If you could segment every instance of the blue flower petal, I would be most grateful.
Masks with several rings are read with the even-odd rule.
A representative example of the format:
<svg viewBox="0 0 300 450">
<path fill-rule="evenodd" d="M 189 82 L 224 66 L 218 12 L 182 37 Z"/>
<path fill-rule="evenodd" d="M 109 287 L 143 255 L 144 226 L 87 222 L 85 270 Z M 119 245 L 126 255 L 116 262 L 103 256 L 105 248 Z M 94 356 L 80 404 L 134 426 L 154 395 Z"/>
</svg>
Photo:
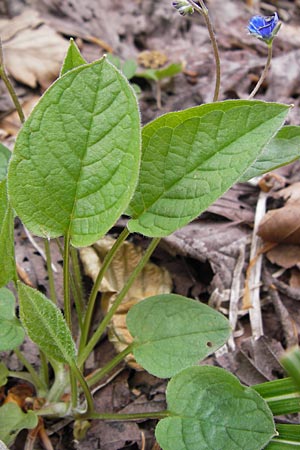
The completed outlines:
<svg viewBox="0 0 300 450">
<path fill-rule="evenodd" d="M 277 26 L 279 21 L 277 13 L 272 16 L 265 17 L 261 16 L 253 16 L 249 22 L 248 31 L 252 34 L 263 40 L 268 41 L 272 40 L 278 30 Z"/>
</svg>

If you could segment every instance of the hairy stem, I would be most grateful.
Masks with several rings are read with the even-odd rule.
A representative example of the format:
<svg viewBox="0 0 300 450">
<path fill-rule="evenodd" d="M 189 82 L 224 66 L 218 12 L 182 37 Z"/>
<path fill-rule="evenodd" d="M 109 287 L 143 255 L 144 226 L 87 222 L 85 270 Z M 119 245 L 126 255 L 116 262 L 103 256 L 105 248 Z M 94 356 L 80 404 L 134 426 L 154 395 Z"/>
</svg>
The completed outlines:
<svg viewBox="0 0 300 450">
<path fill-rule="evenodd" d="M 54 276 L 52 265 L 51 257 L 50 244 L 50 240 L 46 239 L 44 239 L 44 244 L 46 259 L 48 277 L 49 281 L 50 297 L 54 304 L 57 305 L 57 300 L 55 287 Z"/>
<path fill-rule="evenodd" d="M 97 383 L 106 375 L 125 358 L 132 350 L 133 345 L 129 345 L 129 346 L 125 348 L 122 352 L 119 353 L 102 368 L 98 369 L 94 372 L 87 376 L 86 379 L 88 386 L 91 387 Z"/>
<path fill-rule="evenodd" d="M 205 5 L 203 0 L 199 0 L 200 7 L 194 0 L 187 0 L 191 5 L 197 12 L 203 16 L 206 24 L 213 49 L 214 57 L 215 61 L 216 73 L 215 86 L 213 98 L 213 102 L 217 101 L 219 96 L 221 77 L 221 66 L 219 53 L 217 41 L 207 7 Z"/>
<path fill-rule="evenodd" d="M 148 248 L 141 259 L 129 278 L 127 282 L 116 298 L 111 308 L 110 309 L 86 346 L 79 355 L 78 362 L 78 366 L 81 367 L 84 363 L 95 346 L 103 333 L 106 327 L 112 318 L 128 291 L 132 285 L 136 278 L 144 267 L 157 246 L 160 240 L 160 238 L 153 239 Z"/>
<path fill-rule="evenodd" d="M 64 313 L 66 322 L 68 326 L 72 333 L 71 312 L 70 290 L 69 279 L 69 258 L 70 240 L 68 232 L 65 236 L 64 241 L 63 267 L 63 276 L 64 298 Z"/>
<path fill-rule="evenodd" d="M 19 101 L 16 93 L 6 73 L 4 62 L 2 43 L 1 38 L 0 41 L 0 77 L 3 80 L 13 102 L 19 116 L 21 123 L 25 123 L 25 118 L 21 105 Z"/>
<path fill-rule="evenodd" d="M 19 360 L 27 370 L 29 373 L 31 377 L 33 383 L 38 392 L 38 395 L 41 396 L 45 395 L 47 388 L 45 384 L 43 382 L 39 377 L 37 373 L 31 364 L 23 354 L 18 348 L 14 348 L 14 352 Z"/>
<path fill-rule="evenodd" d="M 87 403 L 87 409 L 86 414 L 92 414 L 94 411 L 94 405 L 92 395 L 90 391 L 89 387 L 85 379 L 80 370 L 75 363 L 70 366 L 72 372 L 73 372 L 80 384 L 84 393 Z"/>
<path fill-rule="evenodd" d="M 99 272 L 96 280 L 93 286 L 89 299 L 85 316 L 83 326 L 81 338 L 79 348 L 79 354 L 82 352 L 86 344 L 93 314 L 95 303 L 100 286 L 105 273 L 113 258 L 117 251 L 129 235 L 129 231 L 126 227 L 119 236 L 110 250 L 106 255 L 103 262 L 102 266 Z"/>
<path fill-rule="evenodd" d="M 256 94 L 257 93 L 266 77 L 271 64 L 272 54 L 272 42 L 269 46 L 268 44 L 268 55 L 266 63 L 263 71 L 256 85 L 250 94 L 248 98 L 248 99 L 252 99 Z"/>
<path fill-rule="evenodd" d="M 149 412 L 128 414 L 108 413 L 100 413 L 94 412 L 90 414 L 79 415 L 78 419 L 98 419 L 102 420 L 121 421 L 128 421 L 140 419 L 161 419 L 170 416 L 169 411 L 165 410 L 166 411 Z"/>
</svg>

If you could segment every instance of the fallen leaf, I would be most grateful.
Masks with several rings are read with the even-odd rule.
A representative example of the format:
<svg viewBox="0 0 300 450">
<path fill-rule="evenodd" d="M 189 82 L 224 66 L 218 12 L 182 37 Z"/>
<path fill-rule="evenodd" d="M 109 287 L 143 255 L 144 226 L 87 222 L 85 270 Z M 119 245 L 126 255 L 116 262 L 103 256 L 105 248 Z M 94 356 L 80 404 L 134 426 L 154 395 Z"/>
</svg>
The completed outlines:
<svg viewBox="0 0 300 450">
<path fill-rule="evenodd" d="M 47 88 L 53 80 L 57 77 L 66 52 L 68 47 L 68 42 L 42 21 L 37 12 L 31 9 L 26 9 L 22 14 L 10 20 L 4 19 L 0 19 L 0 33 L 3 45 L 5 66 L 9 74 L 13 76 L 16 80 L 33 88 L 39 83 L 43 89 Z"/>
<path fill-rule="evenodd" d="M 109 338 L 119 353 L 132 342 L 132 338 L 126 326 L 126 315 L 128 311 L 133 305 L 146 298 L 152 296 L 171 292 L 172 284 L 171 278 L 167 270 L 156 265 L 150 262 L 144 268 L 134 282 L 114 316 L 109 327 Z M 102 282 L 99 290 L 102 294 L 101 302 L 101 306 L 105 314 L 109 310 L 118 294 L 139 262 L 143 254 L 142 249 L 129 242 L 125 242 L 118 251 L 108 269 Z M 84 268 L 85 273 L 95 281 L 102 264 L 104 257 L 114 244 L 115 240 L 109 237 L 105 237 L 94 244 L 90 247 L 80 248 L 80 255 Z M 141 369 L 135 362 L 132 355 L 129 355 L 127 361 L 130 365 L 136 369 Z"/>
<path fill-rule="evenodd" d="M 286 269 L 290 268 L 300 263 L 300 246 L 298 245 L 284 244 L 280 244 L 270 250 L 267 254 L 268 259 L 274 264 L 275 264 Z"/>
<path fill-rule="evenodd" d="M 300 244 L 300 183 L 294 183 L 294 184 L 278 192 L 277 196 L 286 199 L 286 203 L 283 207 L 269 211 L 267 213 L 263 218 L 259 226 L 257 234 L 265 241 L 270 242 L 286 244 Z"/>
</svg>

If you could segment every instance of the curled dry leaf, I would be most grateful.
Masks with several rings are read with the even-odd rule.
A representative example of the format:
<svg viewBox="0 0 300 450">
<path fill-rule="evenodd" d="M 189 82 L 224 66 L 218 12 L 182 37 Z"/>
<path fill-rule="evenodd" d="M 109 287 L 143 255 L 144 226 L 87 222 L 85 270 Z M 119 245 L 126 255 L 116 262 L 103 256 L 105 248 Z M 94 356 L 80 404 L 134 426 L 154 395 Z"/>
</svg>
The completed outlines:
<svg viewBox="0 0 300 450">
<path fill-rule="evenodd" d="M 272 210 L 267 213 L 262 220 L 259 226 L 258 235 L 265 241 L 286 244 L 300 244 L 300 183 L 294 183 L 294 184 L 278 192 L 278 196 L 286 199 L 286 204 L 281 208 Z"/>
<path fill-rule="evenodd" d="M 5 64 L 7 71 L 11 75 L 17 80 L 33 88 L 39 83 L 43 88 L 47 88 L 52 81 L 57 77 L 62 63 L 68 47 L 68 42 L 42 21 L 37 12 L 27 8 L 22 14 L 10 20 L 4 19 L 0 19 L 0 34 L 2 39 L 4 52 Z"/>
<path fill-rule="evenodd" d="M 119 353 L 132 342 L 132 338 L 126 326 L 126 315 L 128 311 L 132 306 L 145 298 L 152 296 L 171 292 L 172 284 L 171 278 L 167 270 L 159 267 L 153 263 L 148 263 L 141 272 L 133 284 L 113 318 L 109 328 L 109 338 Z M 118 293 L 122 288 L 142 257 L 143 252 L 141 248 L 136 246 L 129 242 L 125 242 L 118 251 L 115 256 L 112 263 L 109 267 L 99 289 L 102 294 L 101 302 L 101 306 L 104 313 L 108 311 L 113 303 Z M 102 264 L 104 257 L 114 244 L 115 240 L 109 237 L 105 237 L 91 246 L 80 249 L 80 256 L 84 267 L 85 273 L 95 281 Z M 129 355 L 127 361 L 130 365 L 136 369 L 141 369 L 134 360 L 132 355 Z"/>
</svg>

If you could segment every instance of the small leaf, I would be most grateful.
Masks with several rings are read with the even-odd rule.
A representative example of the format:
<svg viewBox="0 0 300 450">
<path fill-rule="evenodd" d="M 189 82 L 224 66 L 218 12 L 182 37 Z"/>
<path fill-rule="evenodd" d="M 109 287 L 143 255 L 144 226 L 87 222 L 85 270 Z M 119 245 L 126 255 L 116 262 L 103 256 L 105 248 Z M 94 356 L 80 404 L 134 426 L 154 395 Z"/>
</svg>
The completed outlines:
<svg viewBox="0 0 300 450">
<path fill-rule="evenodd" d="M 9 372 L 6 366 L 3 362 L 0 362 L 0 387 L 5 386 L 7 382 L 7 377 L 8 379 Z M 1 446 L 0 449 L 1 450 Z"/>
<path fill-rule="evenodd" d="M 86 64 L 86 62 L 82 56 L 76 44 L 72 38 L 71 37 L 68 50 L 61 70 L 61 76 L 68 72 L 69 71 L 79 66 Z"/>
<path fill-rule="evenodd" d="M 129 80 L 135 76 L 137 68 L 137 64 L 135 60 L 130 59 L 125 61 L 121 69 L 121 70 L 127 79 Z"/>
<path fill-rule="evenodd" d="M 127 213 L 133 217 L 128 224 L 130 231 L 154 237 L 166 236 L 195 218 L 234 184 L 254 161 L 278 129 L 282 126 L 289 109 L 286 105 L 256 101 L 236 100 L 203 105 L 179 112 L 164 115 L 144 127 L 143 132 L 143 151 L 139 182 Z"/>
<path fill-rule="evenodd" d="M 76 349 L 69 329 L 60 310 L 47 298 L 42 294 L 36 290 L 27 286 L 18 281 L 18 290 L 20 306 L 20 315 L 23 325 L 32 341 L 36 343 L 44 352 L 48 356 L 60 362 L 69 363 L 73 363 L 76 357 Z"/>
<path fill-rule="evenodd" d="M 272 413 L 263 399 L 251 388 L 242 386 L 234 376 L 222 369 L 210 366 L 189 367 L 182 371 L 169 382 L 167 390 L 167 403 L 170 416 L 160 421 L 156 429 L 156 438 L 163 450 L 261 450 L 276 433 Z"/>
<path fill-rule="evenodd" d="M 228 321 L 225 317 L 208 306 L 194 300 L 174 294 L 166 294 L 150 297 L 132 307 L 127 314 L 127 326 L 134 339 L 133 353 L 138 363 L 148 371 L 158 377 L 167 378 L 172 376 L 184 368 L 197 363 L 225 343 L 231 333 Z"/>
<path fill-rule="evenodd" d="M 15 315 L 15 298 L 11 291 L 6 288 L 1 288 L 0 291 L 0 351 L 7 351 L 12 350 L 17 347 L 23 342 L 25 334 L 23 329 L 19 321 Z"/>
<path fill-rule="evenodd" d="M 56 237 L 69 234 L 73 246 L 85 246 L 94 242 L 106 233 L 114 224 L 126 207 L 131 197 L 137 181 L 140 155 L 140 128 L 138 108 L 136 98 L 127 80 L 112 65 L 103 58 L 97 62 L 80 66 L 68 72 L 51 86 L 41 99 L 19 133 L 10 164 L 8 178 L 9 193 L 13 207 L 22 221 L 32 233 L 45 237 Z"/>
<path fill-rule="evenodd" d="M 11 154 L 10 150 L 1 143 L 0 144 L 0 183 L 6 177 L 8 164 Z"/>
<path fill-rule="evenodd" d="M 6 179 L 0 182 L 0 256 L 0 288 L 6 285 L 10 281 L 16 278 L 16 274 L 14 250 L 14 221 L 13 212 L 8 200 L 7 193 Z M 3 257 L 5 254 L 5 258 Z"/>
<path fill-rule="evenodd" d="M 300 126 L 286 126 L 281 129 L 267 145 L 254 163 L 243 175 L 239 181 L 242 182 L 247 181 L 252 178 L 274 170 L 284 165 L 291 163 L 300 157 Z"/>
<path fill-rule="evenodd" d="M 21 410 L 17 404 L 13 403 L 7 403 L 0 407 L 0 439 L 7 445 L 11 445 L 18 433 L 23 429 L 31 429 L 37 426 L 38 421 L 38 417 L 33 411 L 29 411 L 25 413 Z"/>
<path fill-rule="evenodd" d="M 142 72 L 137 73 L 135 74 L 136 76 L 141 78 L 150 79 L 154 81 L 159 81 L 165 78 L 172 77 L 182 72 L 183 67 L 181 63 L 172 63 L 166 67 L 158 69 L 148 69 Z"/>
</svg>

